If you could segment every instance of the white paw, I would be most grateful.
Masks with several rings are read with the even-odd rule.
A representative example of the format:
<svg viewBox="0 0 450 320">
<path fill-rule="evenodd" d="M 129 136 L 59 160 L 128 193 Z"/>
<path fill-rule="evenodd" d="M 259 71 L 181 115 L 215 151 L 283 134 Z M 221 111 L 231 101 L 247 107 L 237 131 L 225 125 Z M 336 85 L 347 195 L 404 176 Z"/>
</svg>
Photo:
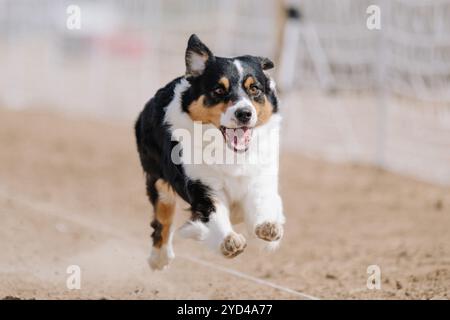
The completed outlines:
<svg viewBox="0 0 450 320">
<path fill-rule="evenodd" d="M 175 256 L 173 251 L 172 248 L 168 247 L 164 244 L 161 248 L 157 248 L 153 247 L 150 255 L 147 260 L 149 265 L 152 270 L 162 270 L 166 268 L 174 258 Z"/>
<path fill-rule="evenodd" d="M 240 234 L 234 233 L 236 232 L 232 232 L 224 239 L 220 247 L 221 251 L 221 252 L 225 257 L 230 258 L 236 257 L 238 255 L 243 252 L 247 245 L 246 243 L 246 239 Z"/>
<path fill-rule="evenodd" d="M 255 227 L 255 233 L 257 237 L 263 240 L 268 241 L 277 241 L 281 239 L 283 235 L 283 228 L 281 224 L 273 222 L 265 222 L 260 224 Z"/>
<path fill-rule="evenodd" d="M 202 241 L 206 239 L 209 234 L 209 231 L 205 224 L 200 221 L 193 221 L 189 220 L 178 229 L 178 233 L 181 237 L 186 238 L 193 239 L 198 241 Z"/>
</svg>

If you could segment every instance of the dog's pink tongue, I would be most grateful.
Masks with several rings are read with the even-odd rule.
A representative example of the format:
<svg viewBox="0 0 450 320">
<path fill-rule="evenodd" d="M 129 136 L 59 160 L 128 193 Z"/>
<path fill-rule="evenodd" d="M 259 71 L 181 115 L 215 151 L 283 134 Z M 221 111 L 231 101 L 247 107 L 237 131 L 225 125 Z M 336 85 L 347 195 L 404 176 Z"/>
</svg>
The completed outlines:
<svg viewBox="0 0 450 320">
<path fill-rule="evenodd" d="M 247 149 L 250 143 L 251 137 L 251 132 L 252 130 L 248 128 L 238 128 L 236 129 L 226 129 L 226 135 L 228 144 L 233 148 L 238 151 L 245 150 Z"/>
</svg>

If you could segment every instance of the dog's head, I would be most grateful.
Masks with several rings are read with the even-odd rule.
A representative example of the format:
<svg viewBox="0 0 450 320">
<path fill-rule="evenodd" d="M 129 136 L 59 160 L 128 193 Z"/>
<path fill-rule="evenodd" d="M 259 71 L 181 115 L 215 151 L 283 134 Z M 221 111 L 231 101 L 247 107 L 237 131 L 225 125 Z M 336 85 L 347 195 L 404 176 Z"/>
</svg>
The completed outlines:
<svg viewBox="0 0 450 320">
<path fill-rule="evenodd" d="M 216 57 L 200 40 L 196 35 L 192 35 L 189 39 L 185 57 L 186 63 L 186 79 L 190 82 L 191 86 L 188 92 L 183 98 L 183 107 L 190 116 L 192 120 L 212 124 L 221 131 L 225 140 L 229 147 L 236 151 L 246 150 L 250 143 L 253 128 L 264 125 L 277 110 L 277 101 L 274 82 L 263 72 L 274 67 L 273 62 L 266 58 L 247 55 L 233 58 Z"/>
</svg>

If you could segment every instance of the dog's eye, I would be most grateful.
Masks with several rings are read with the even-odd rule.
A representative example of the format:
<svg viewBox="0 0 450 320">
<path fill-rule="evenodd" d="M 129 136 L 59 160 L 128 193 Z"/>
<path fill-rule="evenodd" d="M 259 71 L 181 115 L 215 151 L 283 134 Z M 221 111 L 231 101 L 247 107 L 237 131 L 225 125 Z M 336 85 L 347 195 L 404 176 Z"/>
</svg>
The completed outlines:
<svg viewBox="0 0 450 320">
<path fill-rule="evenodd" d="M 221 87 L 217 87 L 219 88 L 214 89 L 213 93 L 214 91 L 214 95 L 215 94 L 220 96 L 225 94 L 225 90 Z"/>
<path fill-rule="evenodd" d="M 257 86 L 253 85 L 249 88 L 249 92 L 250 94 L 255 96 L 259 94 L 261 91 Z"/>
</svg>

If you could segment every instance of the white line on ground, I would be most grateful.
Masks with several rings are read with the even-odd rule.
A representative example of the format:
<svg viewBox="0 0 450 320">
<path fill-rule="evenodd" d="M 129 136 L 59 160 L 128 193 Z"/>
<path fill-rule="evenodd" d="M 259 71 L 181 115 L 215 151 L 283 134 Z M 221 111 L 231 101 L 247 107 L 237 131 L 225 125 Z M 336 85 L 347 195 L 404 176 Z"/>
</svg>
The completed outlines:
<svg viewBox="0 0 450 320">
<path fill-rule="evenodd" d="M 6 190 L 5 188 L 0 186 L 0 195 L 4 198 L 41 212 L 55 216 L 83 226 L 92 229 L 93 227 L 97 231 L 99 231 L 99 226 L 103 226 L 100 231 L 118 237 L 127 239 L 126 235 L 122 235 L 112 228 L 102 222 L 100 223 L 90 219 L 76 215 L 76 218 L 71 214 L 60 209 L 42 202 L 35 201 L 21 196 L 13 195 Z M 178 254 L 177 256 L 184 259 L 211 269 L 232 275 L 236 277 L 248 280 L 258 284 L 276 289 L 309 300 L 320 300 L 318 298 L 262 279 L 226 267 L 211 263 L 195 257 L 186 256 Z"/>
<path fill-rule="evenodd" d="M 266 286 L 301 297 L 305 299 L 312 300 L 319 300 L 319 298 L 306 294 L 300 292 L 262 279 L 231 269 L 202 260 L 194 257 L 190 257 L 178 254 L 178 256 L 185 259 L 198 264 L 235 276 L 241 278 Z"/>
</svg>

